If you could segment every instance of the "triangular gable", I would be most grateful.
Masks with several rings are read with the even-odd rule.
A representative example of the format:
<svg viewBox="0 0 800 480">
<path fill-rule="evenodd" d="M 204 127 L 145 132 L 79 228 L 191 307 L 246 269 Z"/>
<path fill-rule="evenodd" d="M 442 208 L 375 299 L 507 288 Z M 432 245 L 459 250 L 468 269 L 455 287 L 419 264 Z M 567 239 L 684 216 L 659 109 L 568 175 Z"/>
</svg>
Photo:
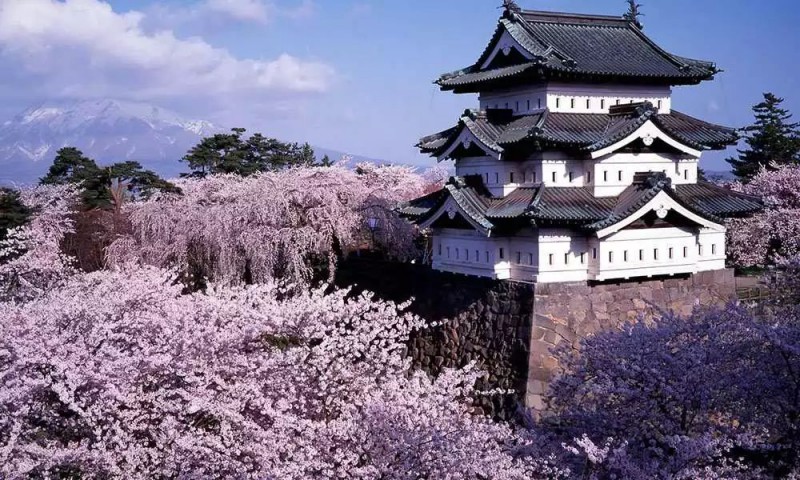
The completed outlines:
<svg viewBox="0 0 800 480">
<path fill-rule="evenodd" d="M 501 159 L 503 149 L 496 145 L 491 145 L 482 139 L 469 128 L 470 119 L 462 119 L 461 127 L 457 134 L 452 135 L 451 139 L 431 155 L 436 156 L 439 161 L 449 158 L 455 152 L 461 149 L 467 150 L 476 147 L 486 155 L 499 160 Z"/>
<path fill-rule="evenodd" d="M 504 25 L 502 32 L 494 43 L 485 59 L 479 66 L 482 71 L 489 68 L 494 64 L 499 55 L 507 57 L 515 50 L 520 56 L 529 61 L 533 60 L 537 57 L 527 50 Z"/>
<path fill-rule="evenodd" d="M 439 219 L 446 214 L 451 220 L 457 215 L 463 217 L 473 228 L 489 237 L 494 226 L 485 216 L 485 205 L 482 205 L 479 199 L 475 198 L 474 192 L 471 194 L 459 189 L 453 185 L 446 185 L 445 188 L 448 192 L 448 196 L 445 201 L 425 218 L 418 221 L 418 224 L 422 229 L 429 228 Z"/>
<path fill-rule="evenodd" d="M 725 226 L 709 219 L 688 208 L 678 199 L 674 197 L 666 189 L 659 192 L 644 205 L 625 217 L 611 225 L 605 226 L 597 231 L 597 237 L 601 239 L 618 232 L 637 220 L 651 212 L 655 211 L 659 218 L 665 218 L 670 212 L 674 212 L 684 217 L 699 226 L 719 232 L 725 232 Z"/>
<path fill-rule="evenodd" d="M 669 135 L 668 133 L 658 127 L 653 121 L 648 119 L 645 123 L 621 140 L 609 145 L 591 152 L 592 159 L 597 159 L 611 154 L 640 139 L 649 147 L 657 139 L 662 141 L 675 149 L 695 158 L 699 158 L 702 152 L 683 143 Z"/>
</svg>

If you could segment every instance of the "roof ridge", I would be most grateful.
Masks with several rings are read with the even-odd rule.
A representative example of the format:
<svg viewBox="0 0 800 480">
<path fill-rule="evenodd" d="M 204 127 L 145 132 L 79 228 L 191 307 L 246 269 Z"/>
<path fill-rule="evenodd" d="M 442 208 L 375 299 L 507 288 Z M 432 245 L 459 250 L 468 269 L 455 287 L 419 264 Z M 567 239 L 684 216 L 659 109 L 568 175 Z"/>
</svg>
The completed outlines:
<svg viewBox="0 0 800 480">
<path fill-rule="evenodd" d="M 582 22 L 575 22 L 579 24 L 587 22 L 586 21 L 595 21 L 619 23 L 625 25 L 630 23 L 624 16 L 620 16 L 597 14 L 589 14 L 555 11 L 535 10 L 521 10 L 515 14 L 522 16 L 528 16 L 541 18 L 540 22 L 545 23 L 564 23 L 564 19 L 585 20 Z"/>
</svg>

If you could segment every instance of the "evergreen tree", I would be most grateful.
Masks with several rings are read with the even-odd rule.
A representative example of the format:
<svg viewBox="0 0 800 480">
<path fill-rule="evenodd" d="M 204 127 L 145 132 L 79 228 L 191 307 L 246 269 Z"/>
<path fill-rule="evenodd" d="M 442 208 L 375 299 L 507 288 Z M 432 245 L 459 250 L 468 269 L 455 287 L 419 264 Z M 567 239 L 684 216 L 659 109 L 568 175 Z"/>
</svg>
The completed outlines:
<svg viewBox="0 0 800 480">
<path fill-rule="evenodd" d="M 25 225 L 33 212 L 23 204 L 17 191 L 9 188 L 0 188 L 0 241 L 6 238 L 8 230 Z"/>
<path fill-rule="evenodd" d="M 325 154 L 319 163 L 320 166 L 327 167 L 333 166 L 334 163 L 327 154 Z"/>
<path fill-rule="evenodd" d="M 741 180 L 746 182 L 753 178 L 762 167 L 767 169 L 774 170 L 774 166 L 800 163 L 800 123 L 794 123 L 790 121 L 792 117 L 788 110 L 781 108 L 781 103 L 785 100 L 770 93 L 764 93 L 764 100 L 753 107 L 753 111 L 756 119 L 754 124 L 744 128 L 747 149 L 738 151 L 738 158 L 730 158 L 726 160 L 732 166 L 734 174 Z"/>
<path fill-rule="evenodd" d="M 246 176 L 261 172 L 272 171 L 294 166 L 308 166 L 316 164 L 314 149 L 307 143 L 302 145 L 284 142 L 255 133 L 245 140 L 242 135 L 247 131 L 242 128 L 233 128 L 231 133 L 214 135 L 203 139 L 200 143 L 191 148 L 182 161 L 187 163 L 191 171 L 182 176 L 195 177 L 204 177 L 210 174 L 226 173 Z"/>
<path fill-rule="evenodd" d="M 128 194 L 135 196 L 147 197 L 155 191 L 180 192 L 176 186 L 160 178 L 155 172 L 144 169 L 140 163 L 135 161 L 118 162 L 106 167 L 99 166 L 94 160 L 87 157 L 79 150 L 73 147 L 64 147 L 58 151 L 53 163 L 44 177 L 39 182 L 44 185 L 80 184 L 82 191 L 82 202 L 86 208 L 109 208 L 113 204 L 111 187 L 115 184 L 124 187 Z"/>
</svg>

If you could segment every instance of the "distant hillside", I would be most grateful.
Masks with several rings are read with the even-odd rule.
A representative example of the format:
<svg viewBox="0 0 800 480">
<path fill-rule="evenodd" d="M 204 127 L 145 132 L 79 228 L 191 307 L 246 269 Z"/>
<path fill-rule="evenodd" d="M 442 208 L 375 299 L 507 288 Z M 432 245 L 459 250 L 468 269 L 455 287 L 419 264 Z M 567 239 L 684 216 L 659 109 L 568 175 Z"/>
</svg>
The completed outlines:
<svg viewBox="0 0 800 480">
<path fill-rule="evenodd" d="M 59 148 L 72 145 L 102 164 L 134 159 L 165 177 L 175 177 L 187 168 L 178 160 L 204 137 L 230 130 L 205 121 L 185 119 L 175 112 L 150 104 L 105 99 L 68 103 L 48 103 L 29 108 L 0 125 L 0 184 L 31 183 L 43 176 Z M 339 151 L 314 147 L 319 158 L 326 154 L 333 160 L 337 160 L 345 154 Z M 365 161 L 382 162 L 355 155 L 352 162 Z"/>
</svg>

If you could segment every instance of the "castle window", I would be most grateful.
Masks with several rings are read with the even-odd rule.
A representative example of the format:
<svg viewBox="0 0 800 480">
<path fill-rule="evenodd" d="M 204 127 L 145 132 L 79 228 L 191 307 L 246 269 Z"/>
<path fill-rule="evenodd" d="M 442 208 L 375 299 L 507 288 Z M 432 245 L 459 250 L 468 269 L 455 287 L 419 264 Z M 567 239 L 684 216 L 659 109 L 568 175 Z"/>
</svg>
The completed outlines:
<svg viewBox="0 0 800 480">
<path fill-rule="evenodd" d="M 683 247 L 683 257 L 686 258 L 688 257 L 688 247 Z"/>
<path fill-rule="evenodd" d="M 442 254 L 442 246 L 440 241 L 438 244 L 438 255 L 441 256 Z"/>
<path fill-rule="evenodd" d="M 591 171 L 587 171 L 586 173 L 587 183 L 591 183 Z"/>
<path fill-rule="evenodd" d="M 569 264 L 569 253 L 565 253 L 564 256 L 564 264 L 567 265 Z"/>
<path fill-rule="evenodd" d="M 459 250 L 460 249 L 456 248 L 455 251 L 456 258 L 457 260 L 460 259 Z"/>
<path fill-rule="evenodd" d="M 554 256 L 553 254 L 549 254 L 548 257 L 549 265 L 553 265 L 554 263 Z"/>
<path fill-rule="evenodd" d="M 499 257 L 502 261 L 504 258 L 504 250 L 503 248 L 499 248 Z"/>
<path fill-rule="evenodd" d="M 514 172 L 510 172 L 509 175 L 509 179 L 510 183 L 514 183 Z"/>
<path fill-rule="evenodd" d="M 527 102 L 527 110 L 529 111 L 531 108 L 530 103 L 530 99 L 528 99 Z"/>
<path fill-rule="evenodd" d="M 668 251 L 668 255 L 669 259 L 673 259 L 674 257 L 674 249 L 673 247 L 669 247 Z"/>
<path fill-rule="evenodd" d="M 628 252 L 626 249 L 623 253 L 623 261 L 626 262 L 628 261 Z"/>
<path fill-rule="evenodd" d="M 535 182 L 536 182 L 536 173 L 534 170 L 532 173 L 532 181 Z"/>
<path fill-rule="evenodd" d="M 534 257 L 532 253 L 530 253 L 528 254 L 529 258 L 529 265 L 533 266 L 534 264 Z"/>
<path fill-rule="evenodd" d="M 522 262 L 521 261 L 521 252 L 517 252 L 516 258 L 516 262 L 519 266 Z"/>
<path fill-rule="evenodd" d="M 516 101 L 515 104 L 515 111 L 519 111 L 519 101 Z"/>
<path fill-rule="evenodd" d="M 639 252 L 639 260 L 642 261 L 644 260 L 644 251 L 640 249 Z"/>
<path fill-rule="evenodd" d="M 603 181 L 606 182 L 608 181 L 608 171 L 604 171 L 603 174 Z"/>
<path fill-rule="evenodd" d="M 703 255 L 703 247 L 702 245 L 698 245 L 698 255 L 701 256 Z"/>
<path fill-rule="evenodd" d="M 622 182 L 623 174 L 622 170 L 619 170 L 618 173 L 618 181 Z"/>
<path fill-rule="evenodd" d="M 600 105 L 601 109 L 605 109 L 605 99 L 601 99 L 600 101 Z"/>
<path fill-rule="evenodd" d="M 488 263 L 490 262 L 489 251 L 485 251 L 485 259 L 486 263 Z"/>
<path fill-rule="evenodd" d="M 538 106 L 537 108 L 541 109 L 542 105 L 542 99 L 540 98 L 536 99 L 538 100 Z"/>
<path fill-rule="evenodd" d="M 662 100 L 658 100 L 657 104 L 657 108 L 660 110 L 662 107 Z"/>
<path fill-rule="evenodd" d="M 465 249 L 465 261 L 469 261 L 469 250 L 467 249 Z"/>
<path fill-rule="evenodd" d="M 593 248 L 593 255 L 592 255 L 595 260 L 599 257 L 598 256 L 597 248 Z"/>
<path fill-rule="evenodd" d="M 509 108 L 509 104 L 507 101 L 505 104 L 505 109 L 508 109 Z"/>
<path fill-rule="evenodd" d="M 493 183 L 498 184 L 499 182 L 499 173 L 495 172 L 495 182 Z"/>
<path fill-rule="evenodd" d="M 610 251 L 608 254 L 608 261 L 609 263 L 613 263 L 613 252 Z"/>
<path fill-rule="evenodd" d="M 586 108 L 589 109 L 590 109 L 591 106 L 590 99 L 587 99 L 586 102 Z"/>
<path fill-rule="evenodd" d="M 556 172 L 552 172 L 552 182 L 555 183 L 557 178 L 557 174 Z"/>
<path fill-rule="evenodd" d="M 653 253 L 653 258 L 654 260 L 658 260 L 659 258 L 659 250 L 656 248 Z"/>
<path fill-rule="evenodd" d="M 571 171 L 569 171 L 568 175 L 570 183 L 571 182 L 573 181 L 573 172 Z"/>
<path fill-rule="evenodd" d="M 715 255 L 716 253 L 716 244 L 712 244 L 711 247 L 711 251 L 712 255 Z"/>
<path fill-rule="evenodd" d="M 485 179 L 487 185 L 489 182 L 489 173 L 485 173 Z"/>
<path fill-rule="evenodd" d="M 447 250 L 447 258 L 449 259 L 451 256 L 450 248 L 448 245 Z"/>
<path fill-rule="evenodd" d="M 475 257 L 474 257 L 476 262 L 479 262 L 480 260 L 479 252 L 477 249 L 475 252 Z"/>
<path fill-rule="evenodd" d="M 560 108 L 560 98 L 556 98 L 556 108 Z"/>
<path fill-rule="evenodd" d="M 684 179 L 688 180 L 689 174 L 689 173 L 688 169 L 684 169 Z"/>
<path fill-rule="evenodd" d="M 580 262 L 581 264 L 585 264 L 586 258 L 586 252 L 582 252 L 580 255 Z"/>
<path fill-rule="evenodd" d="M 575 100 L 576 99 L 572 98 L 570 100 L 570 108 L 573 109 L 575 108 Z"/>
</svg>

